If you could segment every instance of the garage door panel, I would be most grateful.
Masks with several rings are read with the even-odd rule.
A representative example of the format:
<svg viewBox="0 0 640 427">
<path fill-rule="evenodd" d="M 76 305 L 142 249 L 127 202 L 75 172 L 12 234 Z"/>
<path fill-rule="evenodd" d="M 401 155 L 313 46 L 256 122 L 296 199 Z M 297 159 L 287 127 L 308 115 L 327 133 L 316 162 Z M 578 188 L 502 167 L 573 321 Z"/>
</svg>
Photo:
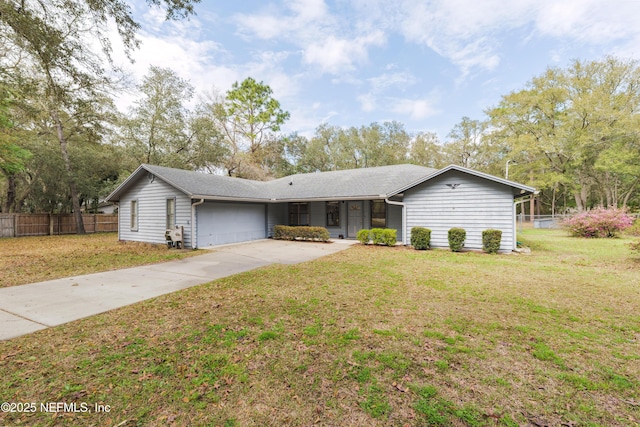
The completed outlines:
<svg viewBox="0 0 640 427">
<path fill-rule="evenodd" d="M 265 206 L 261 204 L 209 203 L 198 206 L 198 246 L 202 247 L 261 239 L 266 237 Z"/>
</svg>

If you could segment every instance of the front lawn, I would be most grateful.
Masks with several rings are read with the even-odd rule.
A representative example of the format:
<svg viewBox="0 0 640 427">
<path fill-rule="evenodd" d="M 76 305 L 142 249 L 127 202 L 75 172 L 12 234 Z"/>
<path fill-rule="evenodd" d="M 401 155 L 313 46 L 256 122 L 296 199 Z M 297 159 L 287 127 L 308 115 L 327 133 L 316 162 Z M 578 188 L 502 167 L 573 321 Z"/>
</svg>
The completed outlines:
<svg viewBox="0 0 640 427">
<path fill-rule="evenodd" d="M 54 328 L 0 343 L 0 388 L 4 402 L 37 403 L 34 413 L 0 412 L 0 425 L 206 425 L 219 426 L 342 425 L 358 426 L 489 425 L 637 425 L 640 421 L 640 260 L 626 248 L 627 239 L 589 240 L 566 237 L 562 231 L 526 230 L 518 238 L 533 248 L 532 255 L 492 255 L 360 246 L 314 261 L 292 266 L 270 266 Z M 44 411 L 40 403 L 61 402 L 68 406 L 55 414 Z M 90 409 L 73 413 L 73 405 Z"/>
<path fill-rule="evenodd" d="M 177 259 L 198 254 L 194 251 L 169 249 L 164 245 L 154 245 L 136 242 L 118 242 L 117 233 L 99 233 L 97 234 L 6 238 L 0 239 L 0 288 L 72 276 L 135 266 Z"/>
</svg>

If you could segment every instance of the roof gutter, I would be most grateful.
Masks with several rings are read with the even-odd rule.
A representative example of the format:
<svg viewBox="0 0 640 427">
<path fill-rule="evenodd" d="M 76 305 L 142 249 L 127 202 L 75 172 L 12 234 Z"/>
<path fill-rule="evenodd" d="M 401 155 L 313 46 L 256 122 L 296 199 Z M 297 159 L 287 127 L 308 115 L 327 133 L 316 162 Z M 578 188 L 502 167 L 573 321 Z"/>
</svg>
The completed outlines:
<svg viewBox="0 0 640 427">
<path fill-rule="evenodd" d="M 347 196 L 325 197 L 287 198 L 282 198 L 260 199 L 236 197 L 220 196 L 192 195 L 191 199 L 201 199 L 213 201 L 243 202 L 252 203 L 279 203 L 302 202 L 312 202 L 335 201 L 348 201 L 353 200 L 357 201 L 366 200 L 371 200 L 386 199 L 384 195 L 379 196 L 371 195 Z"/>
<path fill-rule="evenodd" d="M 203 204 L 205 201 L 204 197 L 197 202 L 191 204 L 191 238 L 192 242 L 191 243 L 192 249 L 196 249 L 198 248 L 197 243 L 197 229 L 196 225 L 195 216 L 196 206 Z"/>
<path fill-rule="evenodd" d="M 300 202 L 312 202 L 335 201 L 353 201 L 372 200 L 376 200 L 385 199 L 386 196 L 366 195 L 360 195 L 356 196 L 346 196 L 324 197 L 317 197 L 295 198 L 291 198 L 271 199 L 270 202 L 273 203 Z"/>
<path fill-rule="evenodd" d="M 272 202 L 274 199 L 256 198 L 235 197 L 227 196 L 213 196 L 199 195 L 191 195 L 191 199 L 196 199 L 218 201 L 242 202 L 259 203 L 265 203 Z"/>
<path fill-rule="evenodd" d="M 387 198 L 383 199 L 387 204 L 401 206 L 402 208 L 402 241 L 403 245 L 407 246 L 407 240 L 406 219 L 406 204 L 403 202 L 392 201 Z"/>
</svg>

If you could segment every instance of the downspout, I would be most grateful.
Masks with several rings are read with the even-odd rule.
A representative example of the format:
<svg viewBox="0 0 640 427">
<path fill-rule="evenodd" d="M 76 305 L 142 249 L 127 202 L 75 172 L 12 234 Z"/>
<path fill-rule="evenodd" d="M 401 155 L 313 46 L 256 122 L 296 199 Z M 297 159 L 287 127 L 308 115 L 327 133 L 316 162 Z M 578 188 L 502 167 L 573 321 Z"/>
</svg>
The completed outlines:
<svg viewBox="0 0 640 427">
<path fill-rule="evenodd" d="M 121 241 L 121 236 L 120 215 L 120 211 L 119 200 L 116 202 L 113 203 L 117 206 L 117 210 L 118 220 L 117 218 L 118 224 L 117 231 L 118 237 L 118 241 Z"/>
<path fill-rule="evenodd" d="M 406 205 L 404 202 L 400 202 L 392 201 L 387 198 L 385 198 L 385 203 L 392 205 L 402 206 L 402 241 L 403 245 L 407 246 L 407 240 L 406 219 Z"/>
<path fill-rule="evenodd" d="M 196 206 L 203 204 L 205 201 L 205 199 L 200 199 L 198 202 L 192 203 L 191 208 L 191 233 L 192 241 L 191 243 L 192 249 L 197 249 L 197 233 L 195 217 L 195 211 Z"/>
</svg>

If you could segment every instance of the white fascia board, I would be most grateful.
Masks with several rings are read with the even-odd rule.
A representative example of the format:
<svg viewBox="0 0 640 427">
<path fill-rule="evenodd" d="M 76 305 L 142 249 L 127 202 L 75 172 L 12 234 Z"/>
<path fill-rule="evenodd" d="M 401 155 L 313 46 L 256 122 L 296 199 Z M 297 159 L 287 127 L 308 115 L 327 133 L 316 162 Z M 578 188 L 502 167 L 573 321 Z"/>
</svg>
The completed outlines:
<svg viewBox="0 0 640 427">
<path fill-rule="evenodd" d="M 111 199 L 114 197 L 124 189 L 133 181 L 136 179 L 138 174 L 141 169 L 144 169 L 144 165 L 141 165 L 128 177 L 114 190 L 112 192 L 105 200 L 110 201 L 114 201 L 114 200 Z M 116 200 L 115 201 L 119 201 L 119 198 Z"/>
<path fill-rule="evenodd" d="M 322 197 L 314 198 L 316 197 L 298 198 L 274 199 L 269 199 L 269 203 L 301 202 L 312 202 L 335 201 L 351 201 L 374 200 L 383 200 L 387 197 L 384 195 L 364 195 L 360 196 L 348 196 L 326 197 Z"/>
<path fill-rule="evenodd" d="M 190 195 L 192 200 L 198 199 L 197 200 L 203 199 L 207 201 L 232 201 L 239 202 L 260 203 L 272 203 L 273 201 L 272 199 L 254 198 L 239 197 L 223 196 L 199 195 Z"/>
</svg>

